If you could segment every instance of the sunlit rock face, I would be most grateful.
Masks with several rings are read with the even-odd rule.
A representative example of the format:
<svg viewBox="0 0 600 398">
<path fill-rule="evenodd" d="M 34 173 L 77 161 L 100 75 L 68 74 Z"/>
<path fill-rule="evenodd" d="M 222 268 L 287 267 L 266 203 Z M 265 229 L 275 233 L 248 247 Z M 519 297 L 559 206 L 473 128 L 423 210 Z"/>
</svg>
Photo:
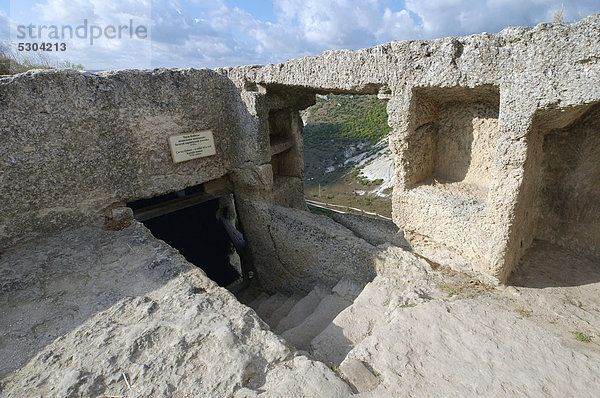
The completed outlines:
<svg viewBox="0 0 600 398">
<path fill-rule="evenodd" d="M 573 24 L 543 24 L 533 28 L 508 28 L 499 33 L 426 41 L 394 42 L 358 51 L 332 51 L 283 64 L 212 70 L 170 69 L 92 73 L 69 71 L 35 71 L 0 79 L 0 228 L 2 393 L 12 396 L 347 396 L 359 392 L 364 396 L 447 395 L 459 390 L 462 395 L 536 395 L 585 396 L 594 393 L 599 380 L 597 350 L 575 345 L 593 342 L 600 324 L 597 315 L 600 201 L 599 187 L 600 16 L 593 16 Z M 314 104 L 316 94 L 373 94 L 386 101 L 393 163 L 393 223 L 378 224 L 343 216 L 329 218 L 307 213 L 303 190 L 303 124 L 299 111 Z M 244 235 L 244 250 L 261 290 L 244 305 L 136 221 L 126 203 L 173 194 L 175 203 L 198 197 L 185 192 L 190 189 L 217 202 L 215 217 L 233 213 L 230 220 Z M 168 141 L 173 135 L 211 131 L 214 154 L 175 163 Z M 510 289 L 495 284 L 508 281 L 512 272 L 519 284 Z"/>
</svg>

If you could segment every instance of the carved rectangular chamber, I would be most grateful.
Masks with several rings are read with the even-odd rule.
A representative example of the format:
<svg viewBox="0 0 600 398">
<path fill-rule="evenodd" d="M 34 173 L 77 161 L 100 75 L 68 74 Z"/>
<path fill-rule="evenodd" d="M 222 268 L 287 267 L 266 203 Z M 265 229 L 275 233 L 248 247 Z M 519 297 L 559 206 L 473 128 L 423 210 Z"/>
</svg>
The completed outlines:
<svg viewBox="0 0 600 398">
<path fill-rule="evenodd" d="M 442 88 L 436 87 L 414 88 L 409 110 L 407 130 L 399 131 L 399 149 L 396 161 L 400 171 L 397 175 L 397 193 L 394 200 L 394 219 L 405 230 L 442 245 L 463 257 L 467 262 L 476 263 L 483 269 L 490 269 L 494 264 L 492 241 L 488 238 L 492 233 L 491 213 L 488 208 L 488 194 L 494 179 L 494 164 L 495 148 L 499 139 L 498 121 L 499 109 L 499 92 L 497 87 L 487 85 L 473 88 L 459 87 Z"/>
<path fill-rule="evenodd" d="M 290 109 L 276 109 L 269 111 L 268 125 L 269 133 L 269 150 L 271 157 L 270 163 L 273 171 L 273 193 L 274 203 L 287 207 L 304 207 L 302 182 L 303 174 L 302 145 L 302 124 L 298 112 Z"/>
<path fill-rule="evenodd" d="M 532 148 L 533 159 L 536 163 L 538 172 L 534 205 L 535 225 L 534 234 L 535 238 L 552 242 L 584 255 L 600 260 L 600 103 L 565 109 L 560 109 L 542 112 L 534 120 L 533 133 L 537 135 L 538 148 Z"/>
<path fill-rule="evenodd" d="M 494 86 L 483 86 L 474 88 L 418 88 L 413 91 L 412 117 L 409 125 L 408 142 L 417 161 L 409 163 L 408 168 L 409 179 L 406 188 L 418 190 L 425 186 L 435 187 L 426 191 L 446 191 L 450 195 L 461 196 L 484 202 L 492 179 L 492 169 L 495 147 L 498 137 L 499 92 Z"/>
</svg>

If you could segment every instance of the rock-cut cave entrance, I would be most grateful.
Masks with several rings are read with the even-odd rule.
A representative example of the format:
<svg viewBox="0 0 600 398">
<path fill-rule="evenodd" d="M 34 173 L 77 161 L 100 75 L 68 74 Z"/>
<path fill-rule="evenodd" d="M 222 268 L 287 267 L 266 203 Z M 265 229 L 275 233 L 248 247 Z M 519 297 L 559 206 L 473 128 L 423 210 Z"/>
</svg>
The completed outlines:
<svg viewBox="0 0 600 398">
<path fill-rule="evenodd" d="M 179 251 L 187 260 L 200 268 L 214 281 L 221 286 L 226 287 L 241 279 L 242 269 L 240 258 L 244 258 L 243 250 L 243 236 L 235 228 L 235 213 L 232 195 L 226 191 L 207 193 L 201 184 L 178 192 L 132 202 L 127 204 L 134 212 L 135 218 L 146 226 L 155 237 L 162 240 Z"/>
</svg>

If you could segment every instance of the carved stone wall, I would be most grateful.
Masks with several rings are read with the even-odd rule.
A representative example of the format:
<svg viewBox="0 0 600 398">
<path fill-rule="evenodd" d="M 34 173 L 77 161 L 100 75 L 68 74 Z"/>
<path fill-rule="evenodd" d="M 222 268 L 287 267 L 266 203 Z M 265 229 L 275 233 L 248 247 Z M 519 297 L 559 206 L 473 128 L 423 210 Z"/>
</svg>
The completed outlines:
<svg viewBox="0 0 600 398">
<path fill-rule="evenodd" d="M 269 238 L 265 228 L 268 217 L 256 221 L 252 202 L 303 209 L 302 122 L 297 112 L 313 104 L 318 93 L 377 94 L 388 101 L 389 125 L 394 129 L 389 141 L 396 169 L 393 197 L 393 221 L 407 233 L 412 249 L 435 261 L 470 270 L 487 277 L 504 282 L 534 238 L 549 240 L 597 257 L 599 252 L 598 210 L 598 106 L 600 99 L 600 16 L 593 16 L 574 24 L 543 24 L 533 28 L 510 27 L 499 33 L 433 40 L 394 42 L 358 51 L 339 50 L 275 65 L 210 70 L 166 70 L 93 73 L 39 71 L 0 79 L 0 194 L 4 204 L 0 222 L 0 247 L 86 223 L 100 222 L 107 207 L 174 191 L 226 176 L 231 181 L 240 218 L 251 252 Z M 214 132 L 217 155 L 174 165 L 169 157 L 168 135 L 207 129 Z M 276 270 L 284 260 L 272 258 L 262 266 Z"/>
</svg>

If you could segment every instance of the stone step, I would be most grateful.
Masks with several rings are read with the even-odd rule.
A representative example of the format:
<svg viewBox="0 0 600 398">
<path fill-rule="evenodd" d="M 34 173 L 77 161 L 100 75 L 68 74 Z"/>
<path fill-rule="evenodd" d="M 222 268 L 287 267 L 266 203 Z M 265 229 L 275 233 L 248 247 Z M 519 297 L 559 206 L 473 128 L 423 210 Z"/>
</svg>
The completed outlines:
<svg viewBox="0 0 600 398">
<path fill-rule="evenodd" d="M 336 285 L 332 290 L 332 292 L 337 294 L 342 297 L 351 301 L 352 301 L 359 296 L 365 284 L 360 284 L 353 281 L 342 279 Z"/>
<path fill-rule="evenodd" d="M 287 301 L 288 297 L 279 293 L 277 293 L 262 301 L 256 310 L 257 313 L 266 323 L 270 325 L 269 320 L 274 311 L 275 311 L 280 307 Z"/>
<path fill-rule="evenodd" d="M 310 342 L 309 351 L 316 358 L 330 365 L 339 366 L 353 347 L 369 335 L 375 326 L 386 321 L 385 312 L 389 294 L 372 282 L 367 284 L 353 303 L 338 314 L 325 329 Z"/>
<path fill-rule="evenodd" d="M 280 321 L 284 318 L 302 297 L 303 296 L 297 295 L 293 295 L 288 298 L 280 307 L 273 311 L 267 322 L 273 330 L 277 326 Z"/>
<path fill-rule="evenodd" d="M 252 308 L 256 311 L 262 303 L 264 301 L 271 296 L 263 292 L 261 292 L 257 297 L 248 304 L 248 306 Z"/>
<path fill-rule="evenodd" d="M 333 293 L 322 299 L 316 309 L 297 326 L 287 330 L 280 335 L 290 343 L 299 349 L 306 350 L 313 338 L 323 331 L 341 311 L 352 304 L 352 301 L 346 297 L 341 296 L 336 293 Z"/>
<path fill-rule="evenodd" d="M 274 330 L 280 334 L 295 327 L 305 320 L 317 307 L 323 298 L 330 294 L 330 290 L 320 286 L 316 286 L 308 295 L 301 299 L 294 305 L 286 316 L 282 318 Z"/>
</svg>

